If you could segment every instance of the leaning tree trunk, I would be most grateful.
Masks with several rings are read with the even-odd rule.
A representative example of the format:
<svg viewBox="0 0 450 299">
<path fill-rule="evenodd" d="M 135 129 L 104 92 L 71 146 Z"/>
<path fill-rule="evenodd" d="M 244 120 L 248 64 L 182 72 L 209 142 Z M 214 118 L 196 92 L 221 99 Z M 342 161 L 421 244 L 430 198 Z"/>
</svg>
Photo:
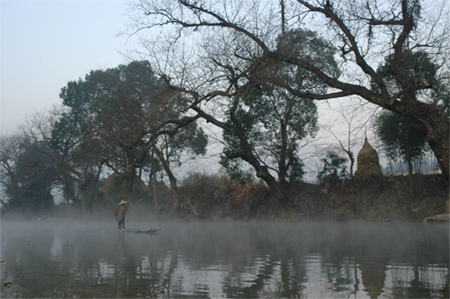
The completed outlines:
<svg viewBox="0 0 450 299">
<path fill-rule="evenodd" d="M 261 178 L 268 186 L 274 196 L 274 197 L 277 202 L 281 202 L 284 198 L 284 194 L 280 184 L 270 173 L 266 166 L 261 165 L 257 159 L 251 151 L 246 151 L 242 156 L 238 156 L 247 162 L 252 165 L 256 172 L 257 177 Z"/>
<path fill-rule="evenodd" d="M 428 127 L 427 140 L 436 157 L 448 184 L 449 178 L 449 136 L 450 132 L 449 127 L 449 123 L 448 118 L 446 121 L 442 120 L 435 120 L 436 126 L 429 128 Z"/>
<path fill-rule="evenodd" d="M 174 210 L 178 209 L 179 205 L 179 197 L 178 193 L 177 180 L 173 174 L 169 167 L 167 167 L 167 168 L 163 166 L 169 178 L 170 184 L 172 189 L 174 193 L 174 199 L 173 208 Z"/>
<path fill-rule="evenodd" d="M 407 164 L 408 164 L 409 187 L 411 194 L 413 191 L 413 185 L 414 187 L 413 180 L 413 171 L 412 160 L 410 152 L 410 143 L 409 138 L 410 138 L 408 130 L 409 123 L 408 118 L 406 118 L 405 129 L 404 127 L 405 135 L 405 144 L 406 148 L 405 148 Z"/>
<path fill-rule="evenodd" d="M 348 152 L 347 153 L 350 160 L 350 178 L 352 179 L 354 178 L 354 174 L 353 170 L 355 162 L 355 160 L 354 155 L 352 151 L 348 150 Z"/>
<path fill-rule="evenodd" d="M 438 109 L 433 105 L 416 102 L 412 110 L 412 114 L 409 116 L 421 122 L 425 127 L 427 131 L 427 140 L 438 161 L 439 164 L 448 184 L 449 182 L 449 166 L 450 168 L 449 151 L 450 133 L 449 124 L 450 126 L 448 115 L 444 112 Z"/>
</svg>

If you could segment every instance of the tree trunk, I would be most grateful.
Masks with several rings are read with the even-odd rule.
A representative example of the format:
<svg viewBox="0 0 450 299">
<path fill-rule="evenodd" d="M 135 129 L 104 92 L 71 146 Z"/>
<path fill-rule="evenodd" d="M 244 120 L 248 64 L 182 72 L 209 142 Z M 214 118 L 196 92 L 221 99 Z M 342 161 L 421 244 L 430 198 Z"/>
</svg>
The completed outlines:
<svg viewBox="0 0 450 299">
<path fill-rule="evenodd" d="M 424 124 L 427 130 L 427 140 L 438 161 L 439 164 L 448 184 L 449 180 L 449 169 L 450 165 L 449 154 L 449 144 L 450 138 L 449 119 L 445 112 L 438 109 L 433 105 L 420 103 L 418 106 L 420 106 L 415 115 L 410 115 Z"/>
<path fill-rule="evenodd" d="M 262 166 L 257 159 L 253 154 L 252 152 L 249 152 L 244 155 L 240 156 L 243 159 L 253 166 L 256 171 L 256 173 L 257 177 L 261 178 L 267 184 L 277 200 L 277 201 L 281 201 L 284 197 L 283 191 L 281 187 L 279 182 L 271 175 L 266 166 Z"/>
<path fill-rule="evenodd" d="M 280 0 L 281 16 L 281 27 L 282 35 L 284 35 L 285 31 L 286 24 L 285 11 L 285 5 L 284 0 Z"/>
<path fill-rule="evenodd" d="M 280 122 L 281 135 L 282 139 L 280 152 L 279 153 L 279 163 L 278 167 L 279 171 L 278 176 L 278 191 L 282 194 L 286 193 L 285 192 L 286 177 L 287 167 L 287 153 L 288 149 L 287 124 L 286 125 L 283 119 Z"/>
<path fill-rule="evenodd" d="M 158 203 L 156 191 L 156 175 L 154 175 L 152 179 L 153 183 L 153 188 L 154 204 L 155 208 L 158 208 Z"/>
<path fill-rule="evenodd" d="M 130 205 L 131 205 L 134 200 L 135 196 L 134 187 L 134 183 L 136 175 L 135 170 L 135 166 L 136 165 L 132 164 L 128 166 L 129 169 L 125 170 L 128 172 L 125 177 L 126 177 L 127 195 L 128 200 Z"/>
<path fill-rule="evenodd" d="M 353 179 L 354 175 L 353 170 L 355 161 L 354 156 L 352 151 L 351 153 L 350 149 L 347 153 L 349 157 L 350 161 L 350 178 Z"/>
<path fill-rule="evenodd" d="M 428 128 L 427 140 L 437 159 L 439 164 L 448 184 L 449 178 L 449 135 L 450 133 L 448 125 L 449 125 L 448 120 L 446 126 L 439 126 L 432 128 Z"/>
<path fill-rule="evenodd" d="M 227 158 L 229 159 L 240 158 L 248 163 L 255 169 L 257 177 L 262 179 L 268 186 L 272 193 L 279 202 L 284 198 L 284 195 L 282 189 L 279 183 L 270 173 L 267 167 L 260 164 L 258 160 L 251 150 L 249 149 L 244 152 L 234 153 L 234 155 L 229 155 Z"/>
<path fill-rule="evenodd" d="M 174 210 L 178 209 L 179 205 L 179 198 L 177 185 L 177 181 L 175 177 L 171 171 L 169 169 L 169 172 L 166 171 L 167 175 L 168 175 L 171 187 L 174 193 L 173 195 L 174 197 L 173 208 Z"/>
<path fill-rule="evenodd" d="M 70 207 L 70 202 L 71 200 L 74 204 L 79 205 L 81 204 L 80 200 L 76 196 L 72 189 L 72 186 L 71 186 L 68 178 L 64 177 L 63 176 L 63 181 L 64 187 L 63 187 L 65 192 L 64 196 L 66 197 L 66 202 L 68 207 Z"/>
<path fill-rule="evenodd" d="M 158 203 L 156 191 L 156 165 L 154 156 L 154 152 L 152 150 L 151 159 L 151 170 L 150 174 L 149 191 L 150 191 L 150 184 L 151 182 L 153 185 L 153 194 L 150 192 L 149 193 L 150 196 L 153 195 L 154 200 L 154 207 L 156 208 L 158 207 Z"/>
<path fill-rule="evenodd" d="M 405 128 L 404 126 L 405 134 L 405 146 L 406 158 L 408 166 L 409 186 L 410 192 L 413 192 L 413 171 L 412 160 L 410 152 L 410 147 L 408 130 L 409 124 L 408 119 L 406 119 Z"/>
<path fill-rule="evenodd" d="M 163 166 L 164 169 L 169 178 L 170 183 L 174 198 L 173 209 L 177 209 L 179 205 L 179 198 L 177 184 L 177 180 L 175 176 L 173 174 L 170 168 L 170 166 L 167 160 L 165 159 L 163 153 L 156 146 L 153 146 L 153 150 L 157 156 Z"/>
</svg>

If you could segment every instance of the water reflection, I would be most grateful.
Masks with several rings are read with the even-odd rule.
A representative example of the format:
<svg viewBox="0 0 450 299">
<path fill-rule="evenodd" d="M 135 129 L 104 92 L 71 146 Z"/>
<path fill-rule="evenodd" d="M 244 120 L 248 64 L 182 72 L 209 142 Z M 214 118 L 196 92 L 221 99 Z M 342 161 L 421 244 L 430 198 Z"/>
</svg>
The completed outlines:
<svg viewBox="0 0 450 299">
<path fill-rule="evenodd" d="M 10 289 L 2 285 L 1 296 L 8 297 L 15 293 L 22 297 L 77 297 L 81 298 L 142 297 L 162 298 L 185 297 L 210 298 L 337 298 L 449 298 L 449 229 L 447 225 L 433 225 L 394 223 L 136 223 L 128 225 L 135 228 L 162 227 L 161 233 L 152 236 L 118 232 L 113 223 L 60 223 L 40 222 L 34 223 L 3 222 L 1 240 L 1 274 L 2 282 L 10 281 L 14 284 Z"/>
</svg>

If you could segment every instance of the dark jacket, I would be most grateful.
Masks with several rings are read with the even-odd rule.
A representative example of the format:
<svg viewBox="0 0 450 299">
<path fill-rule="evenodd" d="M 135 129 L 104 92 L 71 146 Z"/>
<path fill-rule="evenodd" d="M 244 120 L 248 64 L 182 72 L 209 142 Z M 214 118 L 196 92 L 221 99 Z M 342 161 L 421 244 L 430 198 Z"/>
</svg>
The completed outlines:
<svg viewBox="0 0 450 299">
<path fill-rule="evenodd" d="M 121 205 L 120 205 L 115 209 L 114 214 L 116 217 L 117 221 L 119 221 L 119 222 L 124 220 L 126 212 L 128 208 L 123 204 Z"/>
</svg>

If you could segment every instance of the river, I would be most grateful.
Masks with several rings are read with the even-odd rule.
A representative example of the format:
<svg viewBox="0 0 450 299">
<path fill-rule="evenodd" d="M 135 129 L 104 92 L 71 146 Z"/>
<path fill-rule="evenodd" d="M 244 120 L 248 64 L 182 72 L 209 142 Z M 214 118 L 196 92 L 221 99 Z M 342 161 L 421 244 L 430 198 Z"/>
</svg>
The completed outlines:
<svg viewBox="0 0 450 299">
<path fill-rule="evenodd" d="M 127 228 L 135 229 L 162 228 L 159 232 L 151 235 L 119 232 L 115 222 L 30 221 L 26 222 L 1 221 L 1 297 L 36 298 L 449 298 L 449 226 L 444 224 L 339 222 L 296 222 L 127 222 Z"/>
</svg>

